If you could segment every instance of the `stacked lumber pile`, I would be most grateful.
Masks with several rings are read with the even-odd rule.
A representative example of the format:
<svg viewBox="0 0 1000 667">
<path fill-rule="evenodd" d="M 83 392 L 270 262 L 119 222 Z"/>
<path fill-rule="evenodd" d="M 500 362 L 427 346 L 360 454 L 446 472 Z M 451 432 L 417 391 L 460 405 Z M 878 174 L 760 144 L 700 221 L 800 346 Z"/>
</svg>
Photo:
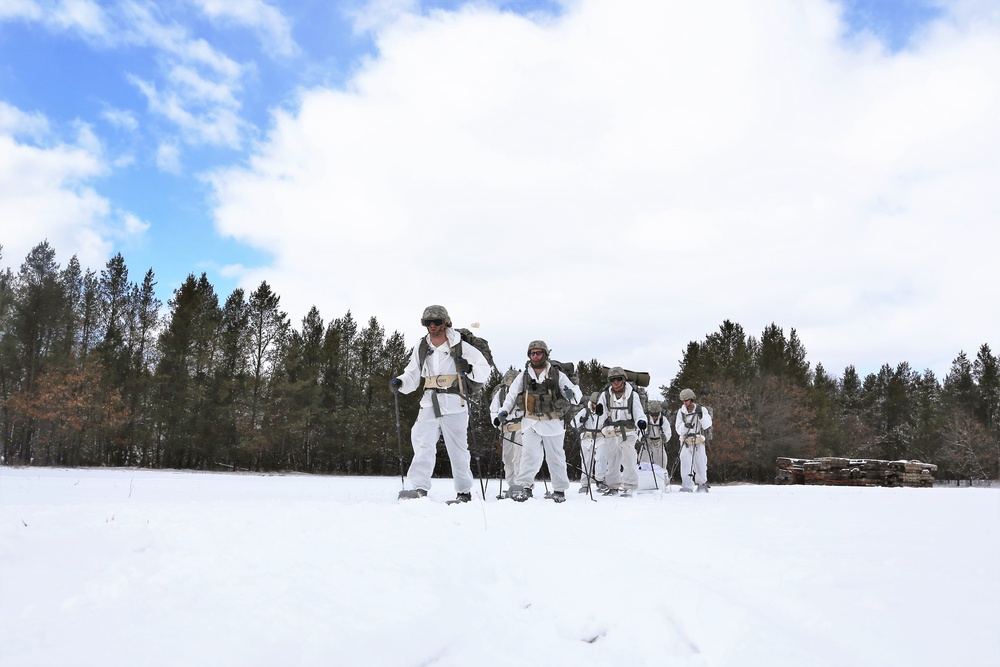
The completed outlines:
<svg viewBox="0 0 1000 667">
<path fill-rule="evenodd" d="M 888 461 L 868 459 L 851 459 L 835 457 L 825 457 L 814 459 L 802 459 L 778 457 L 775 484 L 807 484 L 902 487 L 932 487 L 937 465 L 916 461 Z"/>
</svg>

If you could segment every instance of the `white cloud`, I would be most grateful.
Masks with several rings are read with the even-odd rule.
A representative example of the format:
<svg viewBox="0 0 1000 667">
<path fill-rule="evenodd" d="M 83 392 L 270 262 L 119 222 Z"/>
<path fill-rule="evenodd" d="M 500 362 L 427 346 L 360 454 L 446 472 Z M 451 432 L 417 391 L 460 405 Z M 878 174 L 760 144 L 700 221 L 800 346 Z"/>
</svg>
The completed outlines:
<svg viewBox="0 0 1000 667">
<path fill-rule="evenodd" d="M 113 126 L 124 129 L 130 132 L 135 132 L 139 126 L 138 121 L 134 112 L 126 109 L 107 108 L 101 112 L 101 117 Z"/>
<path fill-rule="evenodd" d="M 273 55 L 288 57 L 296 54 L 298 49 L 291 35 L 291 26 L 287 18 L 275 7 L 260 0 L 193 0 L 196 5 L 210 18 L 219 22 L 245 26 L 257 32 L 266 51 Z"/>
<path fill-rule="evenodd" d="M 381 12 L 371 20 L 379 51 L 342 90 L 304 90 L 298 110 L 276 113 L 273 127 L 247 167 L 214 174 L 217 226 L 222 233 L 274 254 L 273 264 L 245 272 L 248 288 L 267 278 L 295 321 L 314 303 L 328 319 L 350 310 L 362 321 L 371 315 L 415 338 L 420 309 L 433 302 L 446 304 L 458 324 L 479 320 L 501 363 L 521 363 L 525 341 L 542 336 L 562 359 L 590 358 L 652 372 L 654 384 L 669 382 L 685 347 L 731 318 L 755 336 L 771 322 L 798 331 L 811 360 L 838 374 L 851 362 L 864 371 L 904 361 L 941 372 L 960 349 L 973 350 L 1000 331 L 992 268 L 1000 204 L 994 192 L 1000 165 L 1000 18 L 944 16 L 905 52 L 893 56 L 869 41 L 845 43 L 835 4 L 816 1 L 662 3 L 579 1 L 557 19 L 538 22 L 480 7 L 422 16 Z"/>
<path fill-rule="evenodd" d="M 156 163 L 158 168 L 166 173 L 177 174 L 181 173 L 180 147 L 175 143 L 169 142 L 164 142 L 158 146 L 156 154 Z"/>
<path fill-rule="evenodd" d="M 104 13 L 99 5 L 89 0 L 0 0 L 0 21 L 16 19 L 39 22 L 51 29 L 59 31 L 65 30 L 74 31 L 88 37 L 96 37 L 106 35 L 107 25 Z"/>
<path fill-rule="evenodd" d="M 177 126 L 183 141 L 196 146 L 204 145 L 238 147 L 242 142 L 247 123 L 240 117 L 242 81 L 246 68 L 203 39 L 192 35 L 193 27 L 182 23 L 183 17 L 157 6 L 130 0 L 101 6 L 89 0 L 63 0 L 33 3 L 5 1 L 9 4 L 0 7 L 0 20 L 7 18 L 35 21 L 53 32 L 74 32 L 99 49 L 143 48 L 151 50 L 156 56 L 158 78 L 122 73 L 148 100 L 150 112 Z M 104 118 L 133 129 L 135 120 L 122 112 L 106 111 Z M 262 9 L 262 18 L 275 18 Z"/>
<path fill-rule="evenodd" d="M 0 132 L 21 136 L 26 136 L 36 140 L 40 140 L 48 135 L 50 131 L 48 120 L 40 113 L 27 113 L 0 100 Z"/>
<path fill-rule="evenodd" d="M 0 0 L 0 20 L 24 19 L 33 20 L 37 20 L 41 19 L 44 13 L 42 8 L 38 3 L 31 0 Z"/>
<path fill-rule="evenodd" d="M 147 225 L 130 214 L 113 211 L 107 199 L 99 195 L 90 184 L 107 173 L 107 168 L 100 144 L 88 126 L 80 125 L 75 143 L 62 143 L 50 136 L 48 120 L 39 114 L 28 114 L 0 101 L 0 220 L 4 220 L 2 240 L 4 263 L 16 268 L 36 243 L 47 239 L 53 247 L 68 254 L 59 258 L 62 263 L 75 253 L 83 266 L 98 266 L 104 263 L 112 248 L 112 239 L 129 240 L 145 233 Z"/>
</svg>

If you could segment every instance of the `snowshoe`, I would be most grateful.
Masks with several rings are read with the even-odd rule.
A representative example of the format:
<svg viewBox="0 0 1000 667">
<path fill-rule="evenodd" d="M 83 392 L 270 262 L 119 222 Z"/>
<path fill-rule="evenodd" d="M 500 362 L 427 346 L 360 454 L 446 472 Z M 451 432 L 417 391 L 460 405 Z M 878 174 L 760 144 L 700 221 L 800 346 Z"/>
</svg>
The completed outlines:
<svg viewBox="0 0 1000 667">
<path fill-rule="evenodd" d="M 463 493 L 458 493 L 455 499 L 453 500 L 446 501 L 446 504 L 459 504 L 471 502 L 471 492 L 465 492 Z"/>
<path fill-rule="evenodd" d="M 563 491 L 554 491 L 545 494 L 545 499 L 549 499 L 554 501 L 557 503 L 561 503 L 566 501 L 565 492 Z"/>
<path fill-rule="evenodd" d="M 523 502 L 533 497 L 532 491 L 532 487 L 525 487 L 517 485 L 512 485 L 508 492 L 508 496 L 516 502 Z"/>
<path fill-rule="evenodd" d="M 415 489 L 413 490 L 401 490 L 398 495 L 398 499 L 409 499 L 422 498 L 427 496 L 427 491 L 423 489 Z"/>
</svg>

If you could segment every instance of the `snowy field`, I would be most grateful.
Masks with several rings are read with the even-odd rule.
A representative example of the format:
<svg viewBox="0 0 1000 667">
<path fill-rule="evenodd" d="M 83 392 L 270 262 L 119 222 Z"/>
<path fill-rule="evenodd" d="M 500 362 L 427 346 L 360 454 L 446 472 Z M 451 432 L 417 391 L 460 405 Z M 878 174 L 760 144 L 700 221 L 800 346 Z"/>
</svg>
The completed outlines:
<svg viewBox="0 0 1000 667">
<path fill-rule="evenodd" d="M 396 502 L 400 479 L 279 476 L 101 469 L 0 469 L 0 666 L 154 666 L 495 667 L 584 665 L 885 667 L 1000 665 L 1000 490 L 971 488 L 899 489 L 784 486 L 717 486 L 708 494 L 649 492 L 632 499 L 600 498 L 595 502 L 571 489 L 566 503 L 496 501 L 496 480 L 491 481 L 486 502 L 447 506 L 454 493 L 450 480 L 437 480 L 428 499 Z"/>
</svg>

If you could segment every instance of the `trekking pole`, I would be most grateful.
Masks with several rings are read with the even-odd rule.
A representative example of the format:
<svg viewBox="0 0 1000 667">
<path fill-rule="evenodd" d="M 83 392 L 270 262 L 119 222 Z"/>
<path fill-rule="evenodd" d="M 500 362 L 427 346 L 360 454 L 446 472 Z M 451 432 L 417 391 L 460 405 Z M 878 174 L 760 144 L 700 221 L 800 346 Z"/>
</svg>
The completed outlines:
<svg viewBox="0 0 1000 667">
<path fill-rule="evenodd" d="M 399 402 L 398 397 L 399 394 L 398 389 L 393 392 L 395 404 L 395 417 L 398 443 L 399 461 L 399 467 L 401 479 L 401 483 L 405 489 L 405 480 L 403 470 L 403 458 L 402 445 L 401 428 Z"/>
<path fill-rule="evenodd" d="M 505 473 L 505 465 L 503 461 L 503 433 L 500 426 L 496 427 L 499 446 L 501 447 L 501 462 L 500 471 L 498 477 L 499 488 L 498 495 L 498 500 L 502 498 L 503 493 L 502 489 Z"/>
<path fill-rule="evenodd" d="M 596 464 L 596 428 L 591 441 L 591 451 L 590 474 L 587 475 L 588 479 L 588 494 L 593 502 L 597 502 L 593 493 L 593 487 L 596 486 L 595 472 Z"/>
<path fill-rule="evenodd" d="M 643 432 L 641 440 L 641 450 L 645 451 L 650 463 L 650 470 L 653 478 L 655 491 L 659 491 L 658 481 L 657 481 L 652 453 L 648 445 L 645 434 Z"/>
<path fill-rule="evenodd" d="M 680 450 L 678 453 L 672 466 L 669 472 L 670 477 L 669 478 L 671 481 L 676 471 L 677 473 L 677 468 L 679 464 Z"/>
<path fill-rule="evenodd" d="M 481 452 L 479 451 L 476 433 L 477 429 L 474 419 L 470 419 L 472 428 L 473 446 L 475 453 L 476 451 L 475 457 L 481 490 L 482 496 L 485 503 L 486 500 L 486 491 L 483 479 L 480 460 Z M 475 414 L 474 406 L 475 406 L 474 402 L 469 397 L 468 401 L 470 418 Z"/>
</svg>

